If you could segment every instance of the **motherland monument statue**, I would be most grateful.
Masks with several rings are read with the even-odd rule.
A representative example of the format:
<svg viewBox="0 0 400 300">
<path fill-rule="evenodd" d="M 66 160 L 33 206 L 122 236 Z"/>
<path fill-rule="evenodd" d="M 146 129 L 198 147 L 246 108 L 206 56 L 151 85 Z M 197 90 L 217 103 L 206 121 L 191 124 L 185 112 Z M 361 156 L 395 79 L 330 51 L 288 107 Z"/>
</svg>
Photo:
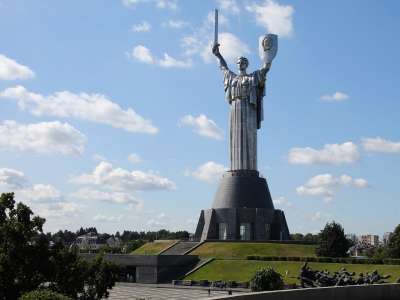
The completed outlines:
<svg viewBox="0 0 400 300">
<path fill-rule="evenodd" d="M 265 94 L 265 88 L 266 76 L 277 53 L 278 45 L 278 36 L 274 34 L 267 34 L 259 38 L 260 43 L 259 47 L 263 63 L 261 68 L 251 73 L 247 73 L 249 62 L 247 58 L 241 57 L 237 58 L 238 74 L 231 71 L 219 50 L 218 35 L 218 11 L 215 10 L 215 26 L 214 43 L 211 52 L 218 58 L 220 67 L 223 73 L 223 80 L 225 97 L 230 106 L 229 126 L 230 130 L 230 170 L 223 175 L 211 209 L 202 210 L 196 230 L 195 236 L 196 240 L 289 240 L 289 231 L 283 211 L 274 208 L 268 186 L 265 178 L 260 177 L 257 167 L 257 132 L 263 120 L 263 98 Z"/>
<path fill-rule="evenodd" d="M 277 36 L 273 34 L 268 34 L 262 38 L 261 42 L 263 58 L 263 64 L 262 68 L 249 74 L 246 71 L 249 65 L 248 59 L 244 57 L 239 57 L 237 61 L 238 71 L 237 75 L 229 69 L 225 60 L 219 51 L 219 44 L 215 40 L 212 50 L 213 54 L 219 59 L 220 67 L 224 75 L 224 82 L 225 96 L 230 105 L 230 154 L 231 170 L 238 170 L 242 169 L 251 170 L 257 170 L 257 129 L 261 129 L 261 122 L 263 119 L 263 100 L 265 88 L 266 75 L 270 69 L 272 61 L 277 52 Z"/>
</svg>

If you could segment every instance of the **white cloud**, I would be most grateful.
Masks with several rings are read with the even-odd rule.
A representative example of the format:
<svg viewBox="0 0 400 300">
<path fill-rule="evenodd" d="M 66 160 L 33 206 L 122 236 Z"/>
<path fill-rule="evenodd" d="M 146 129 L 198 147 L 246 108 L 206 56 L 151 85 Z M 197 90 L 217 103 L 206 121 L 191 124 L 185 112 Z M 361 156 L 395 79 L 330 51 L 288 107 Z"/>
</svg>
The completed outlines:
<svg viewBox="0 0 400 300">
<path fill-rule="evenodd" d="M 67 123 L 61 123 L 57 121 L 53 122 L 47 122 L 28 124 L 20 124 L 14 121 L 5 121 L 0 124 L 0 150 L 17 151 L 26 151 L 40 153 L 60 153 L 66 155 L 79 155 L 83 153 L 85 148 L 86 138 L 82 133 Z"/>
<path fill-rule="evenodd" d="M 93 185 L 104 186 L 113 190 L 120 191 L 152 190 L 172 190 L 176 188 L 175 184 L 172 181 L 153 172 L 145 172 L 137 170 L 130 171 L 120 168 L 114 168 L 110 162 L 100 162 L 92 173 L 79 175 L 71 179 L 71 181 L 80 184 L 89 184 Z"/>
<path fill-rule="evenodd" d="M 127 7 L 133 7 L 139 3 L 141 2 L 145 2 L 142 0 L 122 0 L 123 5 Z"/>
<path fill-rule="evenodd" d="M 138 45 L 133 48 L 131 53 L 128 53 L 128 57 L 139 62 L 156 65 L 165 68 L 189 68 L 193 65 L 191 59 L 181 60 L 176 59 L 165 53 L 163 58 L 158 58 L 154 56 L 148 48 L 142 45 Z"/>
<path fill-rule="evenodd" d="M 278 199 L 273 199 L 273 202 L 274 206 L 281 207 L 291 207 L 292 205 L 293 204 L 284 197 L 282 196 L 280 197 L 276 198 Z"/>
<path fill-rule="evenodd" d="M 25 203 L 33 210 L 35 214 L 48 219 L 59 220 L 66 217 L 68 218 L 79 216 L 82 211 L 82 205 L 73 202 L 65 201 L 60 191 L 55 187 L 49 184 L 34 184 L 30 183 L 27 177 L 20 171 L 12 169 L 0 169 L 0 192 L 14 192 L 16 201 Z"/>
<path fill-rule="evenodd" d="M 177 0 L 122 0 L 122 4 L 127 7 L 130 8 L 135 8 L 138 4 L 143 3 L 149 3 L 154 4 L 157 8 L 164 9 L 177 10 L 178 8 Z"/>
<path fill-rule="evenodd" d="M 17 87 L 8 88 L 0 93 L 0 98 L 8 98 L 17 101 L 18 105 L 21 110 L 27 110 L 32 114 L 36 116 L 41 116 L 45 115 L 66 118 L 72 118 L 110 125 L 116 128 L 120 128 L 130 132 L 138 132 L 152 134 L 158 133 L 158 129 L 154 126 L 150 120 L 145 119 L 137 113 L 131 108 L 124 110 L 116 103 L 112 101 L 105 96 L 100 94 L 91 94 L 83 93 L 77 94 L 67 91 L 57 92 L 51 95 L 47 96 L 30 92 L 22 86 L 15 86 Z"/>
<path fill-rule="evenodd" d="M 265 0 L 260 4 L 254 3 L 245 7 L 250 12 L 255 14 L 255 18 L 257 23 L 262 26 L 266 28 L 269 33 L 277 34 L 282 37 L 288 37 L 292 36 L 294 31 L 292 18 L 295 10 L 294 10 L 293 6 L 287 5 L 281 5 L 277 2 L 272 0 Z"/>
<path fill-rule="evenodd" d="M 321 96 L 320 98 L 322 101 L 331 102 L 341 102 L 350 98 L 349 95 L 346 94 L 342 92 L 336 92 L 332 94 L 326 94 Z"/>
<path fill-rule="evenodd" d="M 182 20 L 172 20 L 172 19 L 162 23 L 163 28 L 164 27 L 167 27 L 175 29 L 180 29 L 186 27 L 190 25 L 190 23 Z"/>
<path fill-rule="evenodd" d="M 122 215 L 116 216 L 108 216 L 99 214 L 93 217 L 94 222 L 95 221 L 100 222 L 111 222 L 109 223 L 119 222 L 121 221 L 123 217 Z"/>
<path fill-rule="evenodd" d="M 142 161 L 141 157 L 137 154 L 136 153 L 133 153 L 129 154 L 128 158 L 129 162 L 131 162 L 133 164 L 137 164 L 142 162 Z"/>
<path fill-rule="evenodd" d="M 200 53 L 201 51 L 205 46 L 201 40 L 195 35 L 187 35 L 189 36 L 184 36 L 181 41 L 181 46 L 184 50 L 184 55 L 188 56 L 192 56 Z"/>
<path fill-rule="evenodd" d="M 82 206 L 76 203 L 72 202 L 57 202 L 55 203 L 49 204 L 45 206 L 37 206 L 35 210 L 35 213 L 42 217 L 55 219 L 65 217 L 75 217 L 79 216 L 82 212 L 83 209 Z"/>
<path fill-rule="evenodd" d="M 181 118 L 180 122 L 179 123 L 180 126 L 188 126 L 193 127 L 193 131 L 198 134 L 202 136 L 218 140 L 222 140 L 223 138 L 223 132 L 217 125 L 214 121 L 208 118 L 204 114 L 200 114 L 200 115 L 196 117 L 191 115 L 187 115 Z"/>
<path fill-rule="evenodd" d="M 312 221 L 318 221 L 320 220 L 322 216 L 321 211 L 320 213 L 319 211 L 315 213 L 311 218 Z"/>
<path fill-rule="evenodd" d="M 104 156 L 96 153 L 92 155 L 92 157 L 93 161 L 98 162 L 103 161 L 107 161 L 107 158 Z"/>
<path fill-rule="evenodd" d="M 179 60 L 172 57 L 166 53 L 164 53 L 164 57 L 163 58 L 158 60 L 158 65 L 165 68 L 189 68 L 192 66 L 192 62 L 190 59 L 186 60 Z"/>
<path fill-rule="evenodd" d="M 18 189 L 22 188 L 27 185 L 28 181 L 26 177 L 23 172 L 14 169 L 4 168 L 0 168 L 0 186 L 4 186 L 7 189 Z"/>
<path fill-rule="evenodd" d="M 368 187 L 368 181 L 362 178 L 352 178 L 351 176 L 344 174 L 338 177 L 336 177 L 331 174 L 321 174 L 313 177 L 309 179 L 307 183 L 296 188 L 296 193 L 302 196 L 322 197 L 325 202 L 331 202 L 335 194 L 334 189 L 346 186 L 352 187 L 359 188 L 359 189 Z"/>
<path fill-rule="evenodd" d="M 216 163 L 212 161 L 209 161 L 199 166 L 195 171 L 191 172 L 190 171 L 186 173 L 186 174 L 195 178 L 202 181 L 208 182 L 210 183 L 219 181 L 222 176 L 222 175 L 227 169 L 226 167 L 220 164 Z"/>
<path fill-rule="evenodd" d="M 308 217 L 308 219 L 314 222 L 325 222 L 331 219 L 332 219 L 332 215 L 330 214 L 325 213 L 318 211 L 312 215 Z M 318 233 L 318 230 L 316 230 L 316 233 Z"/>
<path fill-rule="evenodd" d="M 192 56 L 199 56 L 205 62 L 213 62 L 213 56 L 211 52 L 213 41 L 213 36 L 212 34 L 214 26 L 214 11 L 209 11 L 202 23 L 202 25 L 194 29 L 192 34 L 185 36 L 181 39 L 181 46 L 183 50 L 185 56 L 191 57 Z M 224 48 L 224 44 L 231 42 L 227 49 L 231 44 L 235 47 L 241 47 L 236 49 L 235 59 L 238 53 L 242 54 L 245 53 L 249 53 L 249 49 L 246 44 L 242 42 L 236 37 L 229 34 L 219 33 L 219 40 L 222 49 L 226 50 Z M 219 23 L 220 31 L 229 24 L 229 21 L 223 14 L 219 13 Z M 235 40 L 235 45 L 230 41 Z M 244 48 L 244 52 L 240 50 Z"/>
<path fill-rule="evenodd" d="M 366 138 L 362 139 L 362 144 L 364 149 L 369 152 L 393 153 L 400 153 L 400 142 L 396 142 L 384 139 L 380 137 L 375 137 L 377 138 Z"/>
<path fill-rule="evenodd" d="M 352 163 L 358 160 L 360 156 L 358 151 L 358 147 L 352 142 L 346 142 L 342 144 L 328 144 L 324 145 L 323 149 L 319 150 L 314 149 L 309 147 L 303 148 L 292 148 L 289 152 L 288 159 L 291 164 L 333 164 Z"/>
<path fill-rule="evenodd" d="M 58 189 L 51 185 L 45 184 L 35 184 L 31 186 L 17 191 L 17 196 L 20 200 L 30 202 L 41 202 L 46 203 L 59 202 L 63 202 L 62 198 L 61 193 Z"/>
<path fill-rule="evenodd" d="M 238 4 L 237 4 L 236 0 L 217 0 L 219 8 L 222 10 L 236 15 L 240 13 L 240 9 Z"/>
<path fill-rule="evenodd" d="M 33 71 L 28 67 L 24 65 L 18 63 L 14 60 L 2 54 L 0 54 L 0 80 L 11 80 L 26 79 L 33 78 L 35 75 Z"/>
<path fill-rule="evenodd" d="M 147 221 L 147 225 L 148 225 L 153 228 L 165 227 L 170 220 L 166 215 L 166 214 L 162 212 L 163 213 L 161 213 L 157 215 L 153 218 L 152 218 Z"/>
<path fill-rule="evenodd" d="M 220 51 L 223 56 L 226 60 L 232 62 L 236 62 L 237 57 L 244 56 L 250 53 L 250 50 L 248 46 L 236 36 L 234 34 L 227 32 L 223 32 L 219 34 Z M 212 62 L 214 57 L 211 50 L 213 42 L 211 39 L 206 44 L 206 46 L 202 48 L 201 55 L 205 62 Z"/>
<path fill-rule="evenodd" d="M 132 26 L 131 30 L 134 32 L 149 32 L 151 29 L 151 25 L 150 23 L 146 21 L 142 21 L 141 23 L 136 24 Z"/>
<path fill-rule="evenodd" d="M 63 201 L 62 199 L 61 192 L 53 186 L 48 184 L 31 184 L 28 179 L 23 172 L 14 169 L 4 168 L 0 168 L 0 192 L 9 192 L 11 191 L 16 193 L 16 198 L 18 201 L 43 203 L 50 202 L 58 202 Z"/>
<path fill-rule="evenodd" d="M 155 60 L 154 60 L 150 50 L 146 47 L 142 45 L 139 45 L 134 47 L 131 54 L 130 54 L 132 58 L 140 62 L 146 63 L 147 64 L 151 64 L 155 63 Z"/>
<path fill-rule="evenodd" d="M 203 27 L 202 30 L 206 30 L 204 29 L 207 28 L 207 30 L 214 29 L 215 23 L 215 12 L 213 11 L 209 11 L 211 12 L 208 12 L 207 16 L 203 23 Z M 218 26 L 221 27 L 219 26 L 223 27 L 229 25 L 229 19 L 223 14 L 219 12 L 218 15 Z"/>
<path fill-rule="evenodd" d="M 159 8 L 163 8 L 161 9 L 167 8 L 173 10 L 177 10 L 178 8 L 177 0 L 156 0 L 156 6 Z"/>
<path fill-rule="evenodd" d="M 357 178 L 359 179 L 354 179 L 352 183 L 355 187 L 360 188 L 364 188 L 368 186 L 368 184 L 367 180 L 366 180 L 362 178 Z"/>
<path fill-rule="evenodd" d="M 135 199 L 137 198 L 130 193 L 123 192 L 113 191 L 112 192 L 99 190 L 91 188 L 83 188 L 71 194 L 71 197 L 76 198 L 82 200 L 91 201 L 106 202 L 118 204 L 129 204 L 140 205 L 142 200 Z"/>
</svg>

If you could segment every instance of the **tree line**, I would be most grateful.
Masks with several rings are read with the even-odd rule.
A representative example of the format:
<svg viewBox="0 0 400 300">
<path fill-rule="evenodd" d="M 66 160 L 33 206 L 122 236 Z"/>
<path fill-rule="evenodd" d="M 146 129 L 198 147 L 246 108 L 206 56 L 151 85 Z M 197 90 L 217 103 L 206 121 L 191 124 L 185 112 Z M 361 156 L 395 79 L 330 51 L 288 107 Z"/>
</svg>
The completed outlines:
<svg viewBox="0 0 400 300">
<path fill-rule="evenodd" d="M 174 232 L 163 229 L 156 231 L 136 231 L 124 230 L 121 234 L 118 230 L 115 234 L 105 233 L 99 233 L 96 227 L 91 227 L 85 228 L 81 227 L 80 229 L 75 232 L 68 230 L 60 230 L 54 234 L 50 233 L 47 233 L 48 238 L 54 242 L 60 242 L 66 245 L 71 245 L 76 241 L 77 237 L 90 233 L 96 234 L 98 239 L 98 243 L 105 244 L 107 240 L 111 237 L 119 238 L 123 244 L 133 241 L 141 240 L 144 241 L 153 241 L 157 239 L 189 239 L 189 232 L 185 231 L 178 231 Z"/>
</svg>

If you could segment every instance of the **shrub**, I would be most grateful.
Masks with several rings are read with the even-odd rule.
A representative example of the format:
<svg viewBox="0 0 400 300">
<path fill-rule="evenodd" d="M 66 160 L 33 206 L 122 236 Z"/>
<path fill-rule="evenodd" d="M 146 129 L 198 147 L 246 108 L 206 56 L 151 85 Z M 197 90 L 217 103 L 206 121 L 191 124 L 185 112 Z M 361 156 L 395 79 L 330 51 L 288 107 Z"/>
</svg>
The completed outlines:
<svg viewBox="0 0 400 300">
<path fill-rule="evenodd" d="M 278 290 L 283 289 L 284 285 L 281 275 L 271 268 L 265 268 L 267 269 L 262 269 L 257 271 L 254 275 L 250 282 L 250 287 L 252 291 L 259 291 Z"/>
<path fill-rule="evenodd" d="M 59 293 L 54 292 L 47 290 L 42 290 L 38 289 L 40 290 L 35 290 L 24 294 L 24 295 L 19 298 L 19 300 L 72 300 L 72 299 Z"/>
<path fill-rule="evenodd" d="M 327 223 L 324 229 L 320 231 L 319 238 L 319 243 L 317 249 L 316 247 L 316 252 L 317 256 L 324 257 L 345 257 L 350 246 L 350 242 L 346 239 L 343 227 L 339 223 L 333 222 L 331 223 Z"/>
</svg>

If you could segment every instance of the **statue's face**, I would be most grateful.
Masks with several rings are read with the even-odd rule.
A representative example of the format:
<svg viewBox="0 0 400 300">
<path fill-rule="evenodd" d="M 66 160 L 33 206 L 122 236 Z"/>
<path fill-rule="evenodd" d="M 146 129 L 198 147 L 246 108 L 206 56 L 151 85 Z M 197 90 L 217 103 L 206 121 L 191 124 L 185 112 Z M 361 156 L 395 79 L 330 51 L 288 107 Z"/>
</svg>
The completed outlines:
<svg viewBox="0 0 400 300">
<path fill-rule="evenodd" d="M 244 71 L 246 70 L 248 66 L 248 60 L 242 57 L 238 59 L 237 64 L 238 68 L 240 71 Z"/>
</svg>

